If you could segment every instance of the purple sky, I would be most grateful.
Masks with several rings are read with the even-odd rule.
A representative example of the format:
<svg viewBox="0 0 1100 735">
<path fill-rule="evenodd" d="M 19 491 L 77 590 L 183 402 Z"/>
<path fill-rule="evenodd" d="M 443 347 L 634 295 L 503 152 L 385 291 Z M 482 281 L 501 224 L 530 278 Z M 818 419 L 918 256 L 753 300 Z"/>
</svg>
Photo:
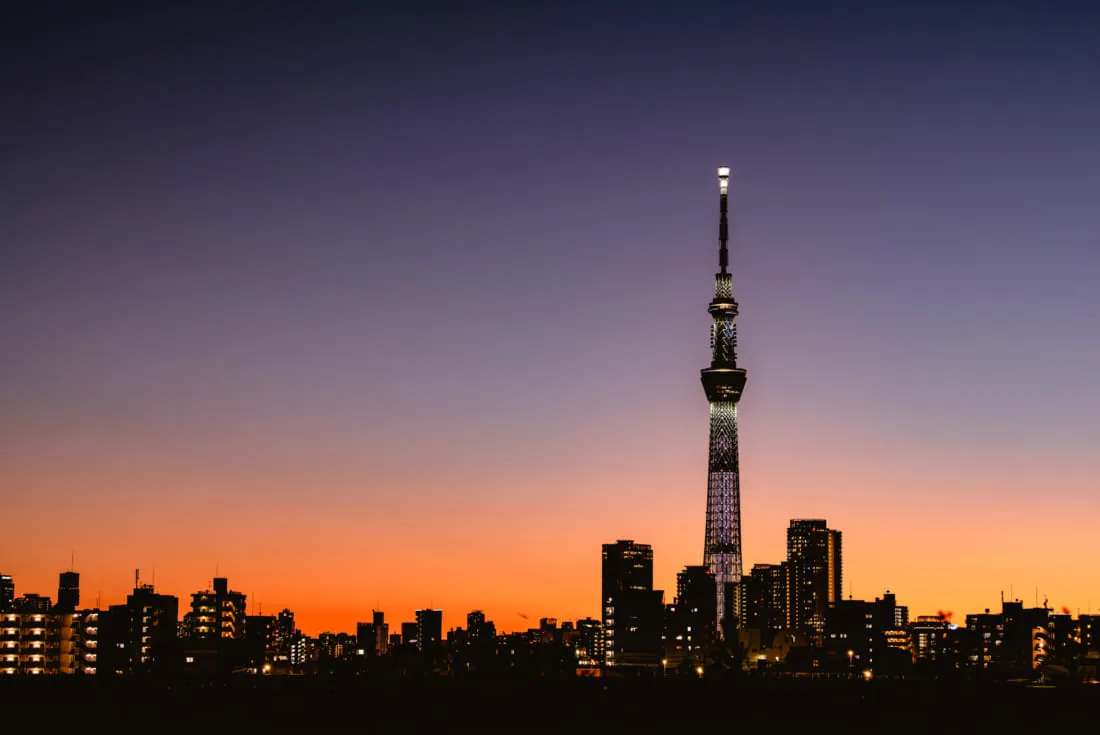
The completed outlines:
<svg viewBox="0 0 1100 735">
<path fill-rule="evenodd" d="M 625 3 L 395 3 L 383 13 L 372 3 L 199 3 L 169 12 L 160 4 L 64 10 L 32 2 L 9 7 L 0 28 L 0 496 L 16 530 L 0 539 L 0 562 L 45 592 L 70 553 L 45 542 L 23 557 L 13 547 L 56 522 L 43 492 L 63 503 L 86 499 L 135 526 L 159 526 L 171 508 L 156 473 L 203 467 L 202 502 L 243 522 L 257 506 L 288 515 L 306 507 L 361 520 L 349 535 L 371 536 L 385 514 L 411 518 L 406 543 L 465 503 L 485 510 L 467 532 L 486 536 L 540 514 L 571 545 L 570 519 L 580 514 L 598 530 L 575 541 L 593 562 L 568 593 L 595 605 L 598 543 L 632 536 L 657 548 L 660 585 L 702 553 L 707 411 L 697 372 L 708 361 L 706 308 L 717 260 L 717 165 L 731 165 L 732 258 L 744 364 L 750 376 L 741 413 L 747 565 L 780 557 L 786 517 L 825 516 L 851 535 L 904 526 L 915 503 L 992 535 L 1029 536 L 1028 519 L 1097 518 L 1100 462 L 1100 13 L 1092 2 L 953 3 Z M 846 566 L 860 596 L 882 592 L 871 541 Z M 993 566 L 982 598 L 993 604 L 997 586 L 1042 584 L 1047 576 Z M 141 484 L 127 484 L 126 456 L 162 461 Z M 90 534 L 77 543 L 89 566 L 124 530 L 109 541 Z M 64 467 L 79 483 L 41 480 Z M 301 482 L 264 483 L 270 475 L 301 477 Z M 1084 602 L 1087 584 L 1063 595 Z"/>
</svg>

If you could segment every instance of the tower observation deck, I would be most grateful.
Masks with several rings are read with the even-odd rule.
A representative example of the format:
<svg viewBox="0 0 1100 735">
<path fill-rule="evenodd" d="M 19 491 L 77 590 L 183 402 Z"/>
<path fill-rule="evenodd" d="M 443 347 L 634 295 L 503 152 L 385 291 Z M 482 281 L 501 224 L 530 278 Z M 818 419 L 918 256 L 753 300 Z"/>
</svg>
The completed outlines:
<svg viewBox="0 0 1100 735">
<path fill-rule="evenodd" d="M 731 275 L 728 271 L 728 209 L 727 202 L 729 167 L 720 167 L 718 171 L 720 192 L 719 257 L 720 271 L 716 273 L 714 295 L 707 309 L 712 316 L 711 341 L 712 358 L 710 366 L 701 370 L 701 379 L 709 404 L 710 428 L 704 565 L 714 574 L 717 588 L 717 613 L 719 628 L 724 633 L 736 612 L 732 594 L 742 575 L 737 408 L 746 380 L 746 370 L 737 367 L 735 319 L 738 313 L 738 303 L 733 299 Z M 722 625 L 727 615 L 732 617 Z"/>
</svg>

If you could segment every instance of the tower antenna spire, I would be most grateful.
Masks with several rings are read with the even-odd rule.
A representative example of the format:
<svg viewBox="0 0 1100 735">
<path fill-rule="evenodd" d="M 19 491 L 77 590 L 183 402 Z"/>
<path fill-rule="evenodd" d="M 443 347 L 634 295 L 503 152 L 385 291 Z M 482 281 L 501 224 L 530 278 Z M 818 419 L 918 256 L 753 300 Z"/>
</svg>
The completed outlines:
<svg viewBox="0 0 1100 735">
<path fill-rule="evenodd" d="M 726 274 L 728 265 L 728 210 L 727 199 L 730 168 L 726 166 L 718 167 L 720 195 L 720 214 L 719 233 L 720 249 L 719 256 L 720 274 Z"/>
</svg>

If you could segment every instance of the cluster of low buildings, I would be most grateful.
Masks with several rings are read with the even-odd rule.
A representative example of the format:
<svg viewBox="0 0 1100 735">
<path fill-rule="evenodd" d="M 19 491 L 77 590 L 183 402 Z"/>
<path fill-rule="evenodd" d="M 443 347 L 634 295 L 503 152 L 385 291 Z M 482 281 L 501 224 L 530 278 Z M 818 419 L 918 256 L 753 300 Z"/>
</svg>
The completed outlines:
<svg viewBox="0 0 1100 735">
<path fill-rule="evenodd" d="M 360 673 L 386 675 L 481 673 L 491 674 L 574 675 L 578 660 L 595 665 L 587 651 L 595 651 L 601 625 L 595 619 L 559 623 L 544 617 L 537 627 L 520 633 L 498 634 L 495 624 L 478 609 L 467 614 L 467 625 L 443 632 L 441 609 L 416 610 L 415 621 L 404 622 L 392 633 L 382 611 L 373 611 L 370 621 L 357 623 L 355 633 L 322 633 L 316 637 L 305 636 L 296 626 L 293 612 L 286 608 L 275 615 L 248 615 L 245 594 L 230 589 L 227 578 L 214 578 L 209 588 L 192 593 L 188 611 L 181 616 L 179 598 L 161 593 L 135 576 L 135 587 L 123 604 L 91 608 L 80 607 L 79 573 L 68 571 L 60 573 L 57 601 L 39 594 L 15 595 L 14 579 L 0 574 L 0 675 L 39 674 L 180 676 L 217 676 L 229 674 L 285 675 Z"/>
</svg>

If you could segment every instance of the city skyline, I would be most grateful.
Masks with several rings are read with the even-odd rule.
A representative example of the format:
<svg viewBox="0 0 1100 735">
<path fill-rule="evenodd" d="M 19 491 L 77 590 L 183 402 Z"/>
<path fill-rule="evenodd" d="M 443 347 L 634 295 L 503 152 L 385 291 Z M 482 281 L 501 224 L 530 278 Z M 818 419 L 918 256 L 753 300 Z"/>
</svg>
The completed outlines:
<svg viewBox="0 0 1100 735">
<path fill-rule="evenodd" d="M 508 631 L 543 617 L 599 617 L 599 546 L 627 537 L 654 547 L 654 587 L 670 591 L 682 567 L 699 563 L 707 428 L 697 371 L 707 358 L 703 317 L 714 274 L 714 166 L 728 164 L 740 343 L 752 384 L 740 412 L 744 567 L 783 560 L 787 520 L 822 517 L 845 533 L 844 595 L 869 600 L 891 589 L 915 614 L 994 608 L 1001 592 L 1083 611 L 1100 602 L 1091 532 L 1100 511 L 1095 456 L 1100 400 L 1096 386 L 1100 216 L 1094 206 L 1100 157 L 1094 7 L 1066 2 L 1058 10 L 935 3 L 906 7 L 849 2 L 832 8 L 687 5 L 657 11 L 569 6 L 494 12 L 279 8 L 79 10 L 64 24 L 41 9 L 23 8 L 6 27 L 0 118 L 9 172 L 0 182 L 8 214 L 0 220 L 0 491 L 6 525 L 0 567 L 25 591 L 49 593 L 74 552 L 86 599 L 124 600 L 135 568 L 157 572 L 157 586 L 177 594 L 227 575 L 254 601 L 295 611 L 305 631 L 344 630 L 378 607 L 401 621 L 427 606 L 458 616 L 479 608 Z"/>
</svg>

